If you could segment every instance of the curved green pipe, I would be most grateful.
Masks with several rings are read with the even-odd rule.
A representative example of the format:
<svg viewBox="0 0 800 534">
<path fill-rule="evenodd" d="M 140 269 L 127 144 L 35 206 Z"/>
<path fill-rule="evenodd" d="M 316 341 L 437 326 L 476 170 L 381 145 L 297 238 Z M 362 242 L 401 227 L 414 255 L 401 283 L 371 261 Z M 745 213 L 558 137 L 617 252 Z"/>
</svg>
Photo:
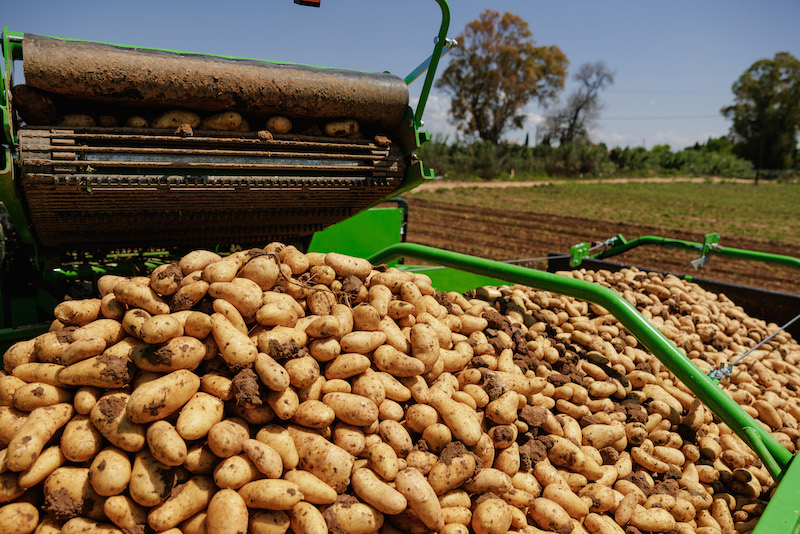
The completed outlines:
<svg viewBox="0 0 800 534">
<path fill-rule="evenodd" d="M 692 362 L 630 303 L 617 293 L 600 285 L 573 278 L 415 244 L 402 243 L 391 246 L 368 258 L 373 264 L 386 263 L 403 257 L 421 260 L 456 269 L 573 297 L 601 305 L 607 310 L 645 347 L 649 350 L 709 408 L 759 455 L 775 480 L 779 481 L 792 459 L 792 454 L 782 445 L 711 379 Z"/>
</svg>

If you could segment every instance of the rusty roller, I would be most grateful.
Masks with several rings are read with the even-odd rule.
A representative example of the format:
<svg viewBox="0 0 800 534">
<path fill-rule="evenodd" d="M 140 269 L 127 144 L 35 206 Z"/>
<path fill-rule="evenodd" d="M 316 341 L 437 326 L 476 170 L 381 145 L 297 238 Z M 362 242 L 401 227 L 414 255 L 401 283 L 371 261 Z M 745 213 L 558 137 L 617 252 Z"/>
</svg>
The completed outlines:
<svg viewBox="0 0 800 534">
<path fill-rule="evenodd" d="M 179 107 L 207 111 L 233 110 L 257 116 L 281 114 L 293 117 L 321 119 L 346 117 L 385 128 L 393 128 L 402 121 L 408 107 L 408 89 L 402 78 L 386 73 L 368 73 L 337 69 L 327 69 L 254 60 L 125 47 L 100 43 L 76 41 L 24 34 L 24 76 L 27 84 L 49 92 L 74 98 L 136 106 Z"/>
</svg>

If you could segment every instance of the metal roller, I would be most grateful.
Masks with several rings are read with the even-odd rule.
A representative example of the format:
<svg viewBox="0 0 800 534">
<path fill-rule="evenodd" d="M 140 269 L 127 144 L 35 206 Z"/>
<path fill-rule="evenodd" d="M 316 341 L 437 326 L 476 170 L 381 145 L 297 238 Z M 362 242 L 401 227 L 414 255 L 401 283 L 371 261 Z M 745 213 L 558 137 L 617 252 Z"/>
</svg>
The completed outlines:
<svg viewBox="0 0 800 534">
<path fill-rule="evenodd" d="M 384 128 L 394 128 L 404 119 L 408 104 L 408 89 L 403 79 L 388 73 L 372 73 L 215 56 L 126 47 L 100 43 L 68 40 L 24 34 L 24 76 L 27 84 L 49 92 L 74 98 L 146 107 L 179 107 L 207 111 L 233 110 L 257 116 L 280 114 L 292 117 L 320 119 L 349 118 Z"/>
</svg>

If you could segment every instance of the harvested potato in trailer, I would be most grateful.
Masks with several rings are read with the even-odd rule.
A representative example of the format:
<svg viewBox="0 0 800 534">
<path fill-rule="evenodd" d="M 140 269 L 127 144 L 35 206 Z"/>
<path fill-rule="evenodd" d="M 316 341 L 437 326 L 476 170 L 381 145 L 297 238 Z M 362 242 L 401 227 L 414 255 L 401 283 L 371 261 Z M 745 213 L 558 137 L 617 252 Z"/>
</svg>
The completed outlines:
<svg viewBox="0 0 800 534">
<path fill-rule="evenodd" d="M 258 532 L 314 531 L 385 532 L 645 532 L 748 531 L 763 511 L 774 481 L 756 455 L 604 311 L 574 300 L 518 286 L 482 289 L 494 304 L 470 294 L 432 297 L 429 281 L 390 269 L 379 273 L 363 260 L 335 254 L 310 255 L 272 243 L 267 248 L 223 257 L 194 251 L 172 266 L 173 275 L 102 280 L 105 292 L 129 298 L 117 320 L 98 315 L 9 350 L 10 375 L 0 377 L 0 435 L 9 446 L 0 453 L 0 502 L 23 505 L 25 490 L 46 492 L 40 530 L 122 529 L 145 522 L 155 530 Z M 800 385 L 798 344 L 780 333 L 769 350 L 758 352 L 748 374 L 735 373 L 724 386 L 789 446 L 800 445 L 798 401 L 782 383 Z M 735 349 L 756 343 L 749 332 L 762 327 L 719 298 L 704 301 L 697 294 L 691 309 L 698 317 L 731 314 L 738 323 L 703 338 L 678 317 L 646 311 L 664 331 L 691 348 L 690 358 L 721 360 L 720 334 L 726 330 Z M 662 294 L 662 308 L 695 288 L 648 276 L 636 286 L 656 305 L 653 295 Z M 171 307 L 185 287 L 205 283 L 197 301 L 183 300 L 187 309 L 167 314 L 130 295 L 158 298 Z M 311 291 L 288 293 L 281 281 L 325 266 L 332 276 L 316 280 Z M 333 298 L 348 276 L 362 281 L 364 297 L 341 303 Z M 266 264 L 286 273 L 272 281 L 259 277 Z M 53 503 L 63 493 L 77 511 L 65 512 Z M 187 282 L 182 265 L 207 280 Z M 614 279 L 597 273 L 598 282 Z"/>
</svg>

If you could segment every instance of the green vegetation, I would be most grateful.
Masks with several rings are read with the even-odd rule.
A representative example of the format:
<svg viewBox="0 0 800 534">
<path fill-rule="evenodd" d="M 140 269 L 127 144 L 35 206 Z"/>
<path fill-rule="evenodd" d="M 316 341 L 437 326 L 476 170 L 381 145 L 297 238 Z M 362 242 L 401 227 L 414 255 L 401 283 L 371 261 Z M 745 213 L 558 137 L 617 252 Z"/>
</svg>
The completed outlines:
<svg viewBox="0 0 800 534">
<path fill-rule="evenodd" d="M 800 60 L 786 52 L 780 52 L 772 59 L 763 59 L 756 62 L 734 83 L 732 88 L 735 98 L 734 104 L 722 109 L 723 114 L 734 121 L 731 130 L 736 142 L 734 149 L 735 153 L 750 160 L 759 171 L 756 176 L 764 169 L 775 171 L 797 169 L 798 135 L 800 131 Z"/>
<path fill-rule="evenodd" d="M 434 136 L 433 140 L 422 147 L 420 156 L 427 166 L 448 179 L 467 180 L 478 178 L 487 179 L 513 179 L 527 180 L 542 177 L 608 177 L 631 176 L 716 176 L 730 178 L 751 178 L 755 175 L 750 163 L 732 153 L 732 143 L 725 138 L 714 139 L 680 151 L 672 151 L 668 145 L 658 145 L 649 150 L 643 147 L 609 148 L 602 144 L 568 143 L 553 147 L 542 145 L 534 147 L 478 141 L 471 144 L 452 143 Z"/>
<path fill-rule="evenodd" d="M 438 189 L 434 191 L 413 193 L 414 196 L 459 204 L 466 207 L 474 206 L 587 218 L 612 222 L 654 226 L 653 233 L 687 231 L 706 232 L 718 232 L 722 235 L 755 238 L 788 244 L 800 244 L 800 219 L 797 215 L 797 207 L 800 203 L 800 185 L 784 183 L 769 183 L 756 189 L 754 185 L 745 183 L 596 183 L 592 184 L 567 182 L 556 185 L 544 185 L 535 187 Z"/>
</svg>

